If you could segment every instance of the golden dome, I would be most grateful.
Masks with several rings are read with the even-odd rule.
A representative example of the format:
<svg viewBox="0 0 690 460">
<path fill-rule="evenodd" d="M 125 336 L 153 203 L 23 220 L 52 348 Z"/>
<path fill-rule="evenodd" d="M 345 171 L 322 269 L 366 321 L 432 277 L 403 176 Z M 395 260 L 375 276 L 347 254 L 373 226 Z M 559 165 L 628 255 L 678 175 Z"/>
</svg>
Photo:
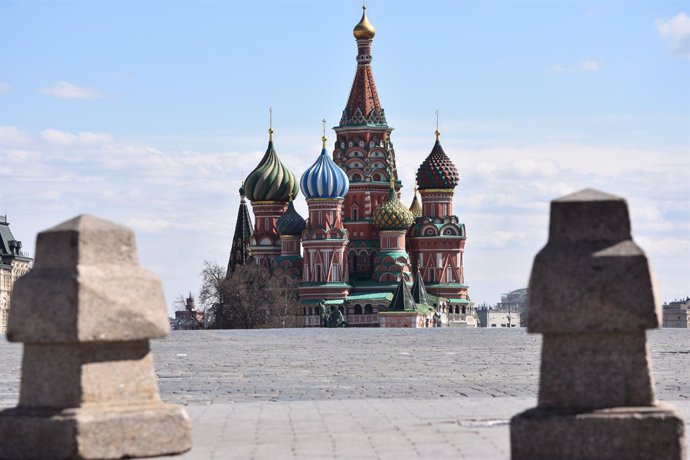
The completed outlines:
<svg viewBox="0 0 690 460">
<path fill-rule="evenodd" d="M 409 209 L 411 211 L 415 218 L 420 217 L 422 217 L 423 212 L 423 208 L 418 198 L 417 188 L 415 186 L 414 192 L 414 196 L 413 200 Z"/>
<path fill-rule="evenodd" d="M 379 230 L 386 230 L 407 231 L 413 223 L 415 219 L 414 214 L 400 202 L 397 196 L 394 186 L 395 182 L 393 174 L 391 172 L 391 184 L 387 198 L 377 206 L 373 213 L 373 226 Z"/>
<path fill-rule="evenodd" d="M 363 12 L 362 17 L 358 24 L 353 28 L 353 34 L 356 39 L 368 39 L 370 40 L 374 38 L 376 31 L 375 27 L 371 23 L 366 16 L 366 5 L 363 5 L 362 8 Z"/>
</svg>

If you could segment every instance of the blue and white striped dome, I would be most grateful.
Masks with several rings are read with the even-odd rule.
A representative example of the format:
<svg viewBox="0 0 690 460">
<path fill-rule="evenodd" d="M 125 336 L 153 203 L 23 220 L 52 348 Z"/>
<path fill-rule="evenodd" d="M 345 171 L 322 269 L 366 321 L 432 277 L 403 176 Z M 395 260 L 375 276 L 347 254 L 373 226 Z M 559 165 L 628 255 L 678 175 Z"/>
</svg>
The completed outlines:
<svg viewBox="0 0 690 460">
<path fill-rule="evenodd" d="M 328 154 L 324 146 L 320 155 L 316 162 L 309 168 L 304 173 L 301 178 L 301 189 L 306 199 L 319 198 L 343 198 L 347 193 L 349 189 L 349 181 L 344 171 L 334 163 Z"/>
</svg>

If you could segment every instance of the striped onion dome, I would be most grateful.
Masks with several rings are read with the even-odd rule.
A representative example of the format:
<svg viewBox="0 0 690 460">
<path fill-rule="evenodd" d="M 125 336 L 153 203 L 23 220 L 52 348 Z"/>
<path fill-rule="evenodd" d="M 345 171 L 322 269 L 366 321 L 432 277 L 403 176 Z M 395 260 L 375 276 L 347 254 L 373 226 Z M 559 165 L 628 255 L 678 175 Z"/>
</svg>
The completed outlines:
<svg viewBox="0 0 690 460">
<path fill-rule="evenodd" d="M 269 130 L 269 140 L 268 147 L 264 156 L 258 165 L 247 177 L 244 185 L 247 197 L 251 202 L 260 201 L 270 201 L 287 202 L 290 196 L 296 196 L 299 191 L 299 185 L 294 175 L 280 160 L 274 148 L 272 137 L 272 130 Z"/>
<path fill-rule="evenodd" d="M 322 151 L 315 163 L 305 171 L 301 178 L 300 186 L 306 199 L 319 198 L 343 198 L 347 193 L 349 189 L 349 181 L 344 171 L 338 166 L 333 161 L 328 154 L 325 145 L 325 138 L 324 136 Z"/>
<path fill-rule="evenodd" d="M 456 167 L 444 151 L 438 138 L 439 133 L 437 131 L 437 138 L 433 148 L 430 154 L 420 166 L 417 172 L 417 184 L 420 190 L 429 189 L 453 189 L 459 184 L 459 175 Z"/>
<path fill-rule="evenodd" d="M 387 198 L 375 208 L 373 215 L 373 224 L 379 230 L 398 230 L 407 231 L 413 222 L 415 218 L 413 214 L 398 198 L 394 186 L 393 175 L 391 175 L 391 186 Z"/>
<path fill-rule="evenodd" d="M 297 212 L 294 207 L 292 199 L 290 201 L 287 210 L 276 220 L 276 228 L 281 235 L 300 235 L 306 226 L 305 220 Z"/>
<path fill-rule="evenodd" d="M 421 203 L 419 200 L 418 195 L 416 187 L 414 191 L 414 196 L 413 200 L 409 209 L 411 211 L 415 218 L 420 217 L 422 217 L 423 212 L 423 208 Z"/>
</svg>

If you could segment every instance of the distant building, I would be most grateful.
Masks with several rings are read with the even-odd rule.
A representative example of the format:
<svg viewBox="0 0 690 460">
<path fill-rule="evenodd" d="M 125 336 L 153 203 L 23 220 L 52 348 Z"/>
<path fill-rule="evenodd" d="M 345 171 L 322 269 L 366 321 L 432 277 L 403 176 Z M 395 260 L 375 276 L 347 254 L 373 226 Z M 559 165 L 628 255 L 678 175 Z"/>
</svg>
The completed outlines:
<svg viewBox="0 0 690 460">
<path fill-rule="evenodd" d="M 32 259 L 22 252 L 22 242 L 15 239 L 9 227 L 9 223 L 6 216 L 0 216 L 0 334 L 6 333 L 8 317 L 11 295 L 15 281 L 29 270 L 30 264 Z"/>
<path fill-rule="evenodd" d="M 196 309 L 194 299 L 190 292 L 188 297 L 185 301 L 185 308 L 175 311 L 175 318 L 171 320 L 171 327 L 176 330 L 197 329 L 201 329 L 204 321 L 204 311 Z"/>
<path fill-rule="evenodd" d="M 524 322 L 526 319 L 527 297 L 527 288 L 522 288 L 511 291 L 509 293 L 501 295 L 501 302 L 497 304 L 496 309 L 505 310 L 512 312 L 519 312 L 521 320 L 520 326 L 525 326 Z"/>
<path fill-rule="evenodd" d="M 663 305 L 663 327 L 674 328 L 690 328 L 690 298 L 686 298 L 685 300 L 675 301 Z"/>
<path fill-rule="evenodd" d="M 476 312 L 480 323 L 480 327 L 499 328 L 519 327 L 521 324 L 521 315 L 518 311 L 506 309 L 493 309 L 486 308 L 482 309 L 477 309 Z"/>
</svg>

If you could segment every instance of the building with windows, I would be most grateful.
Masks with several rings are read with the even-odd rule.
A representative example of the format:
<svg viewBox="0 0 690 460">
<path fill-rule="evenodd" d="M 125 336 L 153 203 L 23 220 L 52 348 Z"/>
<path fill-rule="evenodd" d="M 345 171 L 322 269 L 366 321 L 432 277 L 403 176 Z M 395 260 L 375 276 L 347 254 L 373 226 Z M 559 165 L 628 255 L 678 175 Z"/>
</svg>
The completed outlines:
<svg viewBox="0 0 690 460">
<path fill-rule="evenodd" d="M 663 305 L 663 327 L 674 328 L 690 328 L 690 298 L 686 298 L 685 300 L 676 300 Z"/>
<path fill-rule="evenodd" d="M 11 296 L 15 281 L 29 270 L 32 259 L 25 254 L 22 250 L 22 242 L 15 239 L 11 231 L 7 220 L 7 216 L 0 216 L 0 334 L 6 333 Z"/>
<path fill-rule="evenodd" d="M 338 125 L 334 127 L 335 137 L 330 155 L 324 128 L 322 149 L 315 161 L 302 175 L 300 181 L 280 160 L 274 144 L 274 133 L 271 125 L 267 150 L 259 164 L 245 179 L 242 193 L 251 203 L 255 223 L 247 249 L 253 260 L 279 276 L 290 276 L 300 281 L 299 295 L 302 306 L 298 323 L 304 326 L 319 326 L 319 303 L 340 308 L 350 326 L 375 327 L 383 325 L 380 314 L 396 308 L 393 304 L 404 297 L 406 306 L 390 318 L 415 317 L 414 321 L 390 319 L 388 324 L 427 324 L 426 320 L 418 320 L 400 283 L 405 283 L 408 287 L 420 282 L 428 293 L 427 303 L 416 300 L 415 307 L 425 317 L 437 312 L 438 323 L 474 323 L 474 306 L 469 297 L 463 267 L 466 227 L 453 212 L 453 201 L 459 181 L 457 168 L 442 147 L 438 129 L 430 152 L 417 171 L 414 200 L 409 208 L 400 201 L 400 192 L 403 182 L 398 173 L 392 133 L 375 84 L 372 66 L 372 45 L 376 30 L 367 17 L 364 5 L 361 18 L 353 30 L 357 48 L 355 76 Z M 297 213 L 292 202 L 301 190 L 306 200 L 309 214 L 305 219 Z M 238 217 L 237 228 L 244 232 L 251 227 L 242 211 Z M 236 233 L 230 261 L 239 260 L 235 255 L 238 240 Z"/>
</svg>

